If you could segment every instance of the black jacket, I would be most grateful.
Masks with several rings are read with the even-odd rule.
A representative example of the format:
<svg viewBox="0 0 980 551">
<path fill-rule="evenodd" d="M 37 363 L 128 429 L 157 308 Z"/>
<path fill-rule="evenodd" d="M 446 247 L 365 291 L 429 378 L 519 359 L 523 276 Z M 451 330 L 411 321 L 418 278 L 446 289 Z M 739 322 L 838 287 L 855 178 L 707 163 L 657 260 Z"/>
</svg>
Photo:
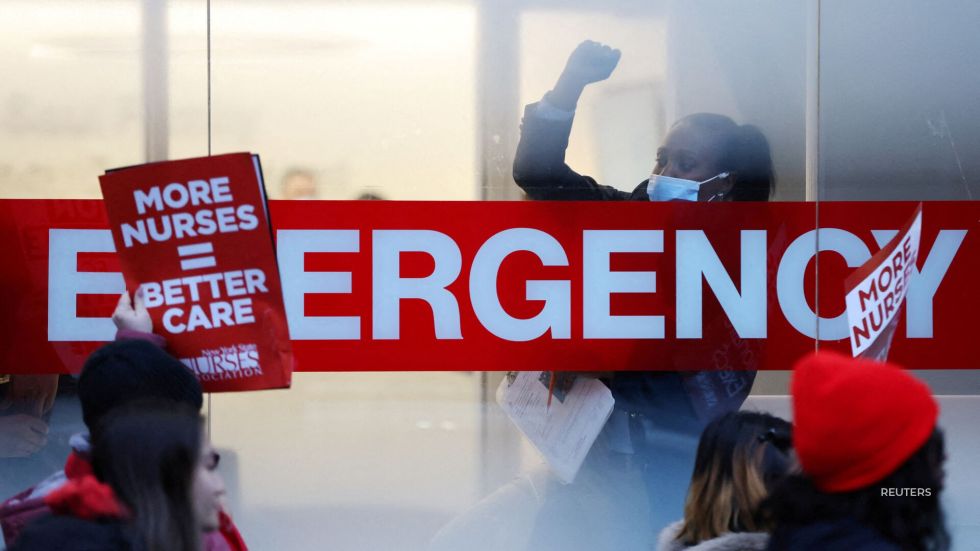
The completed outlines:
<svg viewBox="0 0 980 551">
<path fill-rule="evenodd" d="M 21 534 L 10 551 L 139 551 L 142 547 L 135 544 L 124 523 L 116 521 L 99 522 L 82 520 L 76 517 L 64 515 L 49 515 L 29 524 Z"/>
<path fill-rule="evenodd" d="M 771 536 L 767 551 L 900 551 L 899 547 L 885 538 L 876 531 L 859 523 L 856 519 L 848 517 L 831 521 L 825 521 L 799 526 L 783 526 L 776 529 Z"/>
<path fill-rule="evenodd" d="M 526 106 L 513 168 L 514 180 L 530 198 L 537 200 L 649 200 L 647 192 L 647 180 L 642 181 L 632 192 L 625 192 L 612 187 L 598 184 L 593 178 L 579 174 L 565 164 L 565 155 L 573 120 L 559 121 L 536 117 L 534 113 L 538 103 Z"/>
</svg>

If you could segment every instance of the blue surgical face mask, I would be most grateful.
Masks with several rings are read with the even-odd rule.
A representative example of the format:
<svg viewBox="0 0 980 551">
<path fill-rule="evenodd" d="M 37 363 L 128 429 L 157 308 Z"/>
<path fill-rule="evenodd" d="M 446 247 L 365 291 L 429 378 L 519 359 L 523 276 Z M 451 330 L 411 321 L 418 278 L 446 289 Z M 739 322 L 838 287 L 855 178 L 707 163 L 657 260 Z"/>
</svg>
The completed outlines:
<svg viewBox="0 0 980 551">
<path fill-rule="evenodd" d="M 698 201 L 700 186 L 708 182 L 729 176 L 729 172 L 723 172 L 715 176 L 700 182 L 692 180 L 653 174 L 648 181 L 648 196 L 651 201 Z M 717 199 L 723 194 L 716 194 L 706 200 L 712 201 Z"/>
</svg>

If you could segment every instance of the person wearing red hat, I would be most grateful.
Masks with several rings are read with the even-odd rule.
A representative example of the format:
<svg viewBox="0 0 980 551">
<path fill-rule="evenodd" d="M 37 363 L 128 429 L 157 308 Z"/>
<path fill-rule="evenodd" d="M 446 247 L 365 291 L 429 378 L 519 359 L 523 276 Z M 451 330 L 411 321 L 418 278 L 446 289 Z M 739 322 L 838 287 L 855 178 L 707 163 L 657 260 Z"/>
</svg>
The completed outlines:
<svg viewBox="0 0 980 551">
<path fill-rule="evenodd" d="M 804 358 L 795 365 L 791 386 L 794 425 L 793 442 L 802 473 L 788 478 L 772 495 L 766 505 L 776 524 L 768 549 L 772 551 L 792 550 L 851 551 L 948 550 L 950 543 L 938 497 L 943 487 L 945 453 L 942 433 L 937 426 L 939 408 L 927 386 L 897 365 L 847 357 L 836 353 L 822 352 Z"/>
</svg>

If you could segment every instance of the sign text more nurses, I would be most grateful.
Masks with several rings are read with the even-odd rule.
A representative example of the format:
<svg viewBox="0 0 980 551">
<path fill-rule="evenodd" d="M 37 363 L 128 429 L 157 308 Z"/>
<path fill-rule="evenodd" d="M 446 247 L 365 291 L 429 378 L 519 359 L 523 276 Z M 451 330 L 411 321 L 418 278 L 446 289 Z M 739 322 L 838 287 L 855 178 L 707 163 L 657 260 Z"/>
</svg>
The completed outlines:
<svg viewBox="0 0 980 551">
<path fill-rule="evenodd" d="M 253 230 L 260 226 L 253 204 L 221 205 L 235 202 L 227 177 L 222 176 L 151 187 L 147 190 L 137 189 L 132 193 L 137 213 L 143 217 L 131 222 L 122 223 L 120 227 L 125 247 L 202 237 Z M 255 323 L 252 294 L 268 292 L 265 273 L 259 267 L 240 270 L 220 271 L 140 283 L 147 308 L 167 307 L 162 316 L 163 327 L 172 334 Z M 216 266 L 213 243 L 207 241 L 177 246 L 182 270 L 188 272 Z M 183 211 L 189 207 L 196 208 L 194 212 Z"/>
<path fill-rule="evenodd" d="M 122 238 L 126 247 L 131 247 L 136 243 L 147 245 L 151 241 L 158 242 L 241 231 L 255 230 L 258 226 L 254 205 L 246 204 L 235 206 L 216 206 L 235 201 L 230 189 L 229 177 L 215 177 L 204 180 L 192 180 L 186 183 L 177 182 L 162 186 L 155 186 L 147 190 L 135 190 L 133 196 L 138 214 L 147 217 L 120 226 Z M 195 212 L 167 212 L 187 208 L 188 206 L 201 207 Z"/>
</svg>

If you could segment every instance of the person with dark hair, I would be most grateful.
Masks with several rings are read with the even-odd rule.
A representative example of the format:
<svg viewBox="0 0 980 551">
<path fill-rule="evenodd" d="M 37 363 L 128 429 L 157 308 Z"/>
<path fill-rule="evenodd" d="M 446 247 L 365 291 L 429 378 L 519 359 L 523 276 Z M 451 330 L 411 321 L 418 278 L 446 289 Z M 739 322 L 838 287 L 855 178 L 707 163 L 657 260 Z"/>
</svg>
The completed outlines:
<svg viewBox="0 0 980 551">
<path fill-rule="evenodd" d="M 374 191 L 363 191 L 357 195 L 356 200 L 385 200 L 381 195 Z"/>
<path fill-rule="evenodd" d="M 760 505 L 776 485 L 791 471 L 791 424 L 783 419 L 764 413 L 741 411 L 726 414 L 708 424 L 701 436 L 685 507 L 684 518 L 664 529 L 659 536 L 658 551 L 763 551 L 767 545 L 771 523 L 762 513 Z"/>
<path fill-rule="evenodd" d="M 95 429 L 108 412 L 132 400 L 166 399 L 185 404 L 199 411 L 203 405 L 203 394 L 200 384 L 194 374 L 183 364 L 159 347 L 145 340 L 129 339 L 112 342 L 103 346 L 91 354 L 84 365 L 79 378 L 78 389 L 84 423 L 91 431 Z"/>
<path fill-rule="evenodd" d="M 541 101 L 526 107 L 513 169 L 514 181 L 533 199 L 556 200 L 641 200 L 767 201 L 774 190 L 775 178 L 768 141 L 759 129 L 752 125 L 739 125 L 724 115 L 707 113 L 689 115 L 675 122 L 658 151 L 656 165 L 650 178 L 644 180 L 630 193 L 599 184 L 591 177 L 579 174 L 565 164 L 565 155 L 577 101 L 588 84 L 608 79 L 618 63 L 621 52 L 601 44 L 586 40 L 574 50 L 555 86 Z"/>
<path fill-rule="evenodd" d="M 587 85 L 607 79 L 620 61 L 620 51 L 586 40 L 573 51 L 554 87 L 539 102 L 526 106 L 513 168 L 514 181 L 534 200 L 725 201 L 767 201 L 774 191 L 775 179 L 769 144 L 762 132 L 753 125 L 739 125 L 724 115 L 705 113 L 690 115 L 675 122 L 658 151 L 652 174 L 629 192 L 597 183 L 593 178 L 577 173 L 564 162 L 577 102 Z M 603 375 L 615 398 L 615 410 L 592 454 L 605 456 L 586 463 L 585 468 L 632 470 L 641 473 L 650 507 L 650 533 L 655 534 L 680 515 L 698 438 L 707 423 L 719 415 L 738 410 L 750 392 L 755 376 L 754 365 L 738 365 L 730 371 L 710 370 L 713 355 L 709 352 L 650 360 L 659 363 L 659 371 L 610 372 Z M 718 348 L 729 340 L 747 348 L 755 345 L 734 337 L 729 327 L 708 328 Z M 758 357 L 750 353 L 739 357 Z M 550 538 L 542 533 L 540 541 Z"/>
<path fill-rule="evenodd" d="M 183 405 L 197 411 L 203 407 L 203 390 L 193 371 L 162 349 L 165 339 L 152 333 L 152 322 L 138 295 L 135 302 L 124 292 L 113 316 L 117 329 L 117 340 L 98 349 L 86 360 L 79 377 L 78 391 L 84 423 L 90 432 L 73 436 L 70 442 L 72 449 L 63 469 L 32 487 L 17 494 L 0 504 L 0 525 L 6 545 L 13 544 L 27 524 L 49 512 L 48 496 L 69 482 L 92 474 L 92 437 L 107 414 L 114 409 L 130 403 L 151 400 L 164 400 Z M 229 516 L 222 512 L 220 530 L 205 536 L 205 550 L 248 549 Z"/>
<path fill-rule="evenodd" d="M 927 386 L 898 366 L 824 352 L 806 357 L 796 364 L 791 385 L 794 422 L 794 447 L 803 473 L 791 476 L 775 490 L 764 506 L 776 524 L 768 549 L 772 551 L 946 551 L 951 546 L 940 503 L 940 494 L 943 488 L 945 452 L 942 433 L 937 426 L 939 409 Z"/>
<path fill-rule="evenodd" d="M 219 524 L 220 500 L 224 493 L 224 485 L 217 471 L 218 457 L 208 442 L 201 418 L 194 409 L 173 402 L 137 403 L 117 408 L 107 415 L 94 434 L 93 474 L 69 482 L 50 495 L 48 501 L 55 513 L 28 526 L 13 549 L 22 551 L 57 549 L 66 551 L 99 549 L 127 551 L 198 551 L 202 549 L 201 532 L 217 530 Z"/>
</svg>

